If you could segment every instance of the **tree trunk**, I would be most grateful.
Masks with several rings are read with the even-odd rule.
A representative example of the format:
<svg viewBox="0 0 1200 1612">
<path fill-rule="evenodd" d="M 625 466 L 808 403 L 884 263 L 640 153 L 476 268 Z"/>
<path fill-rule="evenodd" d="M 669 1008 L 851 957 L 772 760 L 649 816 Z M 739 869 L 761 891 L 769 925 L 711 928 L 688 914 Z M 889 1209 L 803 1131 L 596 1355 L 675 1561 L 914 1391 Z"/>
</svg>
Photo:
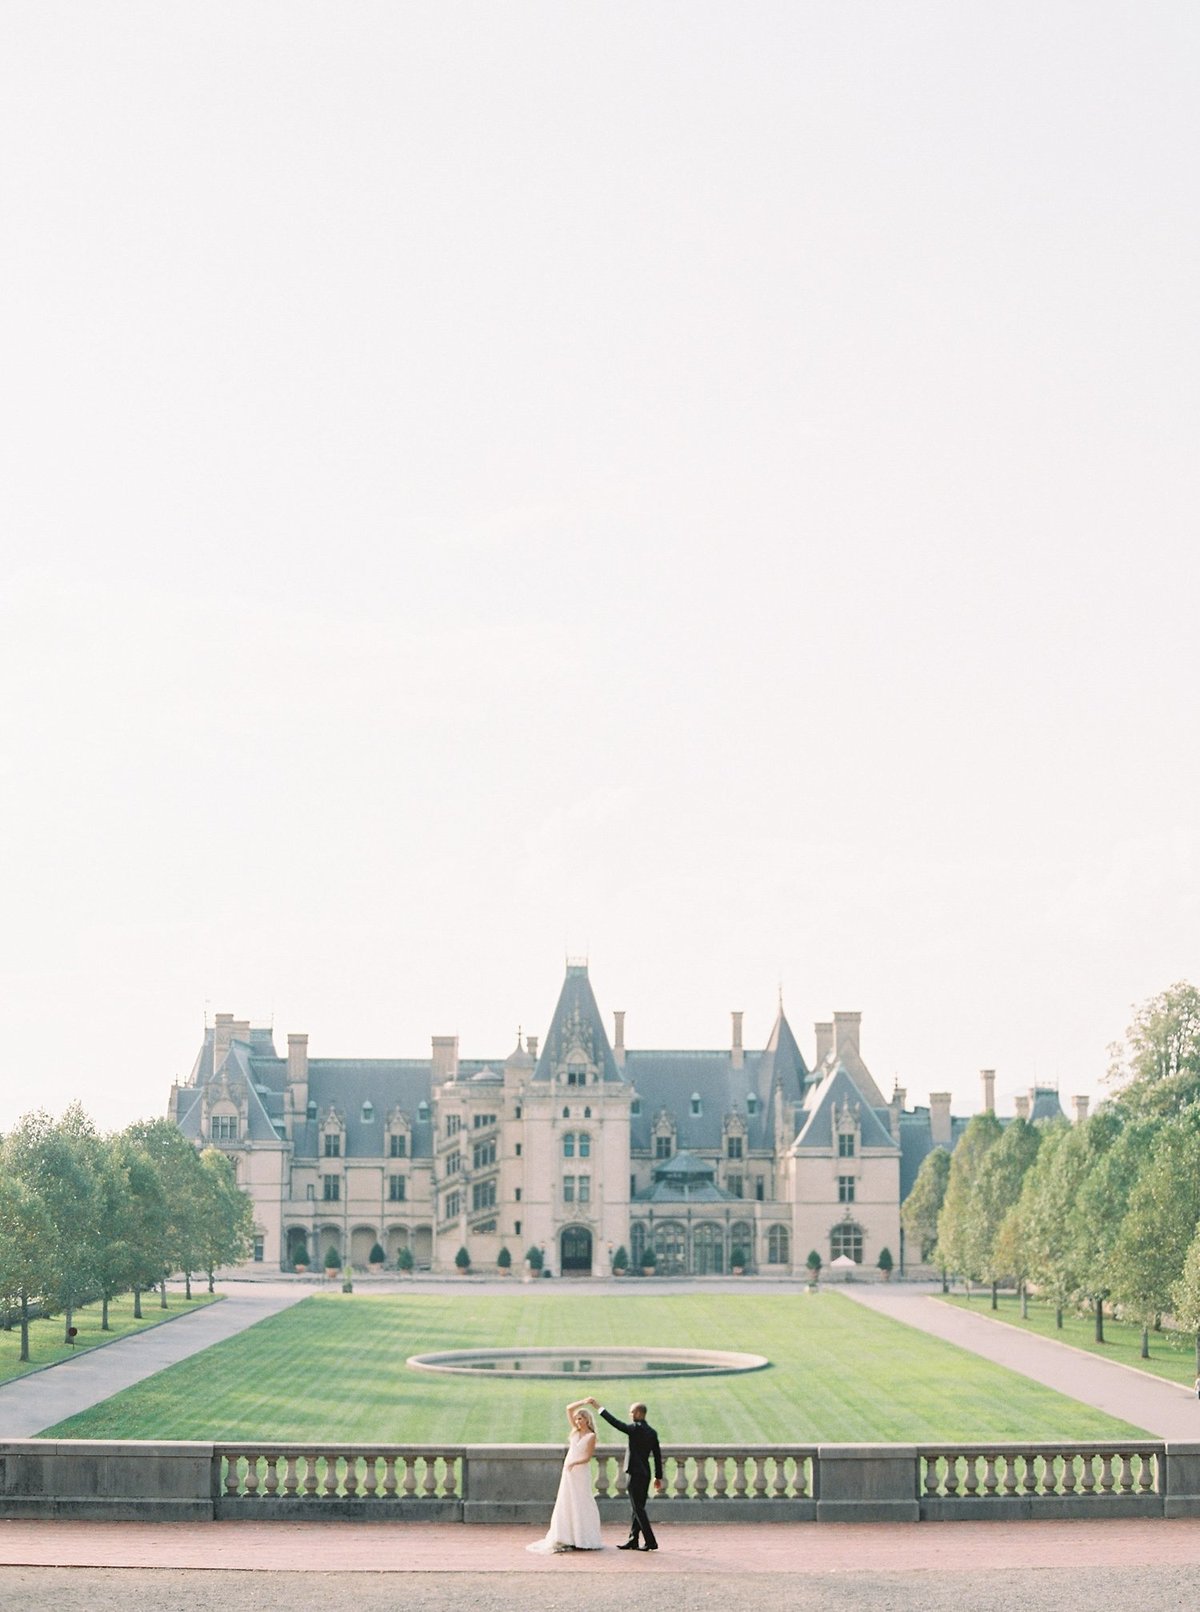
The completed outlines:
<svg viewBox="0 0 1200 1612">
<path fill-rule="evenodd" d="M 1094 1300 L 1095 1312 L 1095 1342 L 1103 1344 L 1105 1341 L 1103 1319 L 1103 1301 L 1100 1297 Z"/>
<path fill-rule="evenodd" d="M 166 1274 L 164 1272 L 160 1285 L 160 1308 L 165 1310 L 168 1307 L 167 1300 Z"/>
<path fill-rule="evenodd" d="M 64 1316 L 64 1344 L 71 1344 L 71 1332 L 73 1321 L 73 1302 L 69 1297 L 65 1305 Z"/>
<path fill-rule="evenodd" d="M 1056 1330 L 1063 1330 L 1063 1309 L 1061 1303 L 1056 1305 Z"/>
<path fill-rule="evenodd" d="M 106 1291 L 102 1297 L 101 1322 L 101 1330 L 106 1331 L 111 1330 L 109 1323 L 109 1296 Z"/>
<path fill-rule="evenodd" d="M 943 1294 L 948 1294 L 949 1290 L 948 1273 L 944 1268 L 941 1273 L 942 1285 L 942 1290 Z"/>
<path fill-rule="evenodd" d="M 207 1290 L 209 1294 L 215 1293 L 214 1278 L 214 1273 L 211 1267 L 207 1273 Z"/>
<path fill-rule="evenodd" d="M 190 1301 L 192 1297 L 191 1284 L 191 1272 L 185 1270 L 185 1300 Z"/>
<path fill-rule="evenodd" d="M 998 1283 L 994 1278 L 991 1284 L 991 1309 L 994 1311 L 998 1310 Z"/>
<path fill-rule="evenodd" d="M 1148 1326 L 1144 1324 L 1141 1330 L 1141 1337 L 1140 1358 L 1145 1359 L 1150 1359 L 1149 1344 L 1149 1331 Z"/>
<path fill-rule="evenodd" d="M 1028 1319 L 1028 1291 L 1026 1282 L 1022 1281 L 1020 1285 L 1021 1301 L 1021 1312 L 1023 1321 Z"/>
<path fill-rule="evenodd" d="M 19 1355 L 19 1360 L 25 1364 L 30 1360 L 29 1347 L 29 1303 L 27 1291 L 22 1290 L 20 1298 L 21 1302 L 20 1311 L 20 1323 L 21 1339 Z"/>
<path fill-rule="evenodd" d="M 143 1319 L 141 1301 L 142 1289 L 140 1284 L 135 1284 L 133 1292 L 134 1294 L 134 1305 L 133 1312 L 134 1318 L 139 1320 Z"/>
</svg>

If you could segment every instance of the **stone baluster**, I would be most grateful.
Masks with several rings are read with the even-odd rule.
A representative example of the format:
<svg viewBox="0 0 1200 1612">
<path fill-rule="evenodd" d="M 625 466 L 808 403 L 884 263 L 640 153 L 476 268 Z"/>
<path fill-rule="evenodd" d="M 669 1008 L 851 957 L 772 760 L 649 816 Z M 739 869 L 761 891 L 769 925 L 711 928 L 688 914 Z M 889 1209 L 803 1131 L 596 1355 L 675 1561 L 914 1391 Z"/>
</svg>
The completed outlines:
<svg viewBox="0 0 1200 1612">
<path fill-rule="evenodd" d="M 312 1497 L 316 1495 L 318 1487 L 318 1458 L 311 1452 L 307 1452 L 304 1457 L 305 1465 L 305 1471 L 303 1488 L 305 1497 Z"/>
<path fill-rule="evenodd" d="M 365 1458 L 365 1468 L 363 1488 L 364 1497 L 373 1498 L 378 1492 L 378 1455 L 370 1452 Z"/>
<path fill-rule="evenodd" d="M 1088 1496 L 1096 1494 L 1095 1469 L 1095 1454 L 1091 1451 L 1084 1451 L 1081 1455 L 1081 1491 Z"/>
<path fill-rule="evenodd" d="M 678 1499 L 686 1498 L 688 1491 L 687 1457 L 673 1457 L 674 1478 L 673 1489 L 674 1497 Z M 699 1460 L 695 1463 L 698 1469 L 703 1465 Z M 627 1487 L 627 1473 L 626 1476 L 626 1489 Z"/>
<path fill-rule="evenodd" d="M 935 1455 L 926 1455 L 921 1458 L 924 1464 L 924 1492 L 927 1497 L 933 1497 L 938 1494 L 939 1486 L 938 1467 L 939 1457 Z"/>
<path fill-rule="evenodd" d="M 384 1457 L 383 1480 L 382 1488 L 384 1497 L 388 1499 L 394 1498 L 397 1492 L 396 1457 L 394 1453 L 385 1453 Z"/>
<path fill-rule="evenodd" d="M 759 1453 L 752 1457 L 754 1468 L 753 1493 L 755 1498 L 765 1498 L 767 1489 L 767 1482 L 765 1466 L 765 1457 Z"/>
<path fill-rule="evenodd" d="M 259 1486 L 259 1457 L 257 1453 L 252 1453 L 247 1456 L 245 1481 L 243 1493 L 248 1497 L 252 1497 L 257 1493 Z"/>
<path fill-rule="evenodd" d="M 979 1487 L 978 1470 L 978 1462 L 979 1458 L 976 1453 L 972 1452 L 965 1457 L 965 1469 L 964 1492 L 969 1496 L 974 1497 L 978 1492 Z"/>
<path fill-rule="evenodd" d="M 266 1457 L 264 1492 L 269 1496 L 275 1496 L 279 1491 L 280 1485 L 279 1478 L 280 1456 L 272 1454 Z"/>
<path fill-rule="evenodd" d="M 239 1472 L 241 1457 L 235 1455 L 225 1457 L 225 1469 L 224 1492 L 227 1497 L 236 1497 L 239 1492 Z"/>
<path fill-rule="evenodd" d="M 1103 1494 L 1111 1494 L 1114 1485 L 1113 1466 L 1114 1454 L 1106 1451 L 1101 1456 L 1100 1488 Z"/>
<path fill-rule="evenodd" d="M 986 1496 L 994 1496 L 997 1492 L 996 1452 L 987 1452 L 984 1456 L 983 1490 Z"/>
<path fill-rule="evenodd" d="M 457 1481 L 457 1458 L 452 1454 L 448 1454 L 443 1457 L 444 1463 L 444 1470 L 442 1492 L 443 1498 L 456 1498 L 458 1486 Z"/>
<path fill-rule="evenodd" d="M 727 1457 L 723 1454 L 714 1458 L 714 1478 L 713 1493 L 715 1497 L 723 1499 L 728 1497 L 727 1464 Z"/>
<path fill-rule="evenodd" d="M 283 1488 L 285 1496 L 290 1497 L 296 1496 L 298 1489 L 298 1458 L 294 1451 L 287 1455 L 285 1466 Z"/>
<path fill-rule="evenodd" d="M 436 1498 L 437 1492 L 436 1467 L 435 1457 L 427 1454 L 423 1457 L 425 1468 L 424 1474 L 423 1493 L 426 1498 Z"/>
</svg>

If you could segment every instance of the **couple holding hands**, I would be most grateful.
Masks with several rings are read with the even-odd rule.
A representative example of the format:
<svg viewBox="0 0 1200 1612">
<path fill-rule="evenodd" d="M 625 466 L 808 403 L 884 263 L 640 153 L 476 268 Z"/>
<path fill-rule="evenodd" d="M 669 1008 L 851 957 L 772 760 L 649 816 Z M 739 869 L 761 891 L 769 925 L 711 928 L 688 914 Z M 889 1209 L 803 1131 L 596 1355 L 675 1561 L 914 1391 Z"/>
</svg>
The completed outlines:
<svg viewBox="0 0 1200 1612">
<path fill-rule="evenodd" d="M 628 1438 L 625 1466 L 632 1514 L 629 1537 L 618 1549 L 646 1551 L 659 1548 L 646 1511 L 653 1462 L 655 1491 L 662 1492 L 662 1460 L 657 1433 L 646 1420 L 646 1405 L 637 1402 L 630 1407 L 628 1423 L 619 1419 L 589 1396 L 567 1405 L 566 1412 L 571 1433 L 558 1491 L 546 1537 L 526 1549 L 543 1554 L 575 1549 L 594 1550 L 602 1548 L 599 1511 L 592 1491 L 590 1465 L 596 1447 L 596 1429 L 592 1410 Z"/>
</svg>

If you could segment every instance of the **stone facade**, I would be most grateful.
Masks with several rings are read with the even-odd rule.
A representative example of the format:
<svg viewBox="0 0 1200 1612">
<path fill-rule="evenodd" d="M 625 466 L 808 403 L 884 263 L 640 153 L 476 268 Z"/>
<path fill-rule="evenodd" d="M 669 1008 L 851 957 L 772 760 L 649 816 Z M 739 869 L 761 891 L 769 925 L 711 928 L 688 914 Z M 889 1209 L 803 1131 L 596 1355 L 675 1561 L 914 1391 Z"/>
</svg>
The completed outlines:
<svg viewBox="0 0 1200 1612">
<path fill-rule="evenodd" d="M 186 1084 L 173 1086 L 168 1113 L 193 1141 L 227 1150 L 255 1207 L 256 1261 L 288 1270 L 303 1247 L 315 1269 L 332 1249 L 338 1263 L 364 1269 L 377 1242 L 391 1267 L 406 1248 L 418 1269 L 452 1272 L 459 1249 L 467 1249 L 472 1269 L 493 1271 L 506 1248 L 517 1271 L 533 1246 L 555 1275 L 608 1275 L 620 1247 L 636 1268 L 653 1248 L 658 1274 L 719 1275 L 738 1267 L 803 1276 L 810 1249 L 828 1266 L 840 1256 L 872 1269 L 884 1247 L 900 1259 L 899 1206 L 930 1146 L 962 1125 L 936 1106 L 905 1113 L 901 1091 L 886 1103 L 859 1053 L 860 1014 L 843 1012 L 817 1025 L 814 1064 L 806 1064 L 782 1009 L 762 1052 L 742 1046 L 742 1014 L 734 1013 L 729 1048 L 706 1051 L 640 1051 L 626 1047 L 622 1012 L 609 1041 L 584 964 L 570 963 L 543 1047 L 531 1036 L 499 1060 L 462 1060 L 456 1037 L 434 1036 L 428 1059 L 309 1059 L 306 1035 L 289 1034 L 286 1059 L 276 1052 L 272 1031 L 218 1013 Z"/>
</svg>

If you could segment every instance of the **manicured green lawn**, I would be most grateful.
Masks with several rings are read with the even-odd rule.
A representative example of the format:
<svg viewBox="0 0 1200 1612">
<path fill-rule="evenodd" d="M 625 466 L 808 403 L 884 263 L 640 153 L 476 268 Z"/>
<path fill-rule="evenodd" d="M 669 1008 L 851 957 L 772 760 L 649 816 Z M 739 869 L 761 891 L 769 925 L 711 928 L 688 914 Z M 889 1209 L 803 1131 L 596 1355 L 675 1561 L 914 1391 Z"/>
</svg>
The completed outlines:
<svg viewBox="0 0 1200 1612">
<path fill-rule="evenodd" d="M 360 1296 L 318 1295 L 46 1432 L 45 1437 L 317 1440 L 371 1442 L 543 1442 L 563 1439 L 565 1402 L 591 1391 L 623 1412 L 634 1397 L 646 1396 L 652 1420 L 670 1443 L 918 1441 L 1134 1437 L 1140 1431 L 831 1293 L 812 1294 L 619 1296 L 545 1290 L 541 1285 L 511 1294 Z M 643 1346 L 729 1348 L 762 1353 L 772 1368 L 747 1375 L 665 1381 L 533 1381 L 440 1377 L 410 1370 L 404 1360 L 413 1353 L 458 1347 L 539 1345 L 614 1346 L 635 1342 Z"/>
<path fill-rule="evenodd" d="M 218 1301 L 220 1296 L 202 1295 L 187 1302 L 181 1295 L 168 1290 L 168 1310 L 162 1311 L 156 1294 L 144 1294 L 142 1300 L 143 1320 L 134 1320 L 132 1295 L 123 1295 L 109 1303 L 109 1332 L 101 1331 L 101 1308 L 98 1303 L 80 1308 L 75 1313 L 73 1323 L 79 1332 L 73 1347 L 63 1342 L 65 1322 L 62 1314 L 30 1322 L 30 1360 L 26 1363 L 19 1361 L 20 1341 L 19 1323 L 14 1319 L 11 1331 L 0 1330 L 0 1382 L 8 1381 L 132 1333 L 143 1331 L 163 1321 Z"/>
<path fill-rule="evenodd" d="M 994 1313 L 990 1307 L 990 1293 L 981 1290 L 969 1301 L 962 1295 L 939 1296 L 940 1300 L 991 1317 L 1174 1382 L 1192 1385 L 1196 1375 L 1196 1347 L 1194 1334 L 1173 1331 L 1149 1332 L 1150 1359 L 1140 1359 L 1141 1327 L 1104 1316 L 1105 1344 L 1095 1342 L 1094 1316 L 1065 1311 L 1062 1331 L 1056 1328 L 1054 1306 L 1030 1299 L 1028 1320 L 1022 1320 L 1019 1299 L 1013 1294 L 999 1294 L 999 1309 Z"/>
</svg>

